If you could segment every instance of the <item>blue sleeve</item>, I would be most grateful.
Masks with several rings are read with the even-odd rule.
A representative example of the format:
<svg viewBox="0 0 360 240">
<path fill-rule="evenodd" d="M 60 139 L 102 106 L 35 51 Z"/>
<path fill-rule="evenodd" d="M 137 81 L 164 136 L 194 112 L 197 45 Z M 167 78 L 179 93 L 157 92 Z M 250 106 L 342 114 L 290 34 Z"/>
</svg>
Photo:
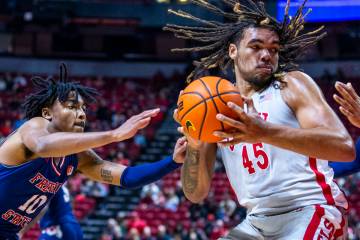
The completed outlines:
<svg viewBox="0 0 360 240">
<path fill-rule="evenodd" d="M 177 163 L 173 161 L 172 156 L 168 156 L 162 160 L 157 162 L 139 165 L 140 166 L 127 167 L 124 171 L 121 176 L 120 182 L 120 186 L 124 188 L 136 188 L 141 187 L 148 184 L 156 181 L 160 179 L 164 176 L 173 171 L 182 165 Z"/>
<path fill-rule="evenodd" d="M 334 172 L 334 178 L 347 176 L 357 172 L 360 171 L 360 138 L 358 138 L 356 142 L 356 157 L 354 161 L 350 162 L 345 162 L 347 163 L 341 162 L 332 162 L 328 164 L 333 168 Z"/>
</svg>

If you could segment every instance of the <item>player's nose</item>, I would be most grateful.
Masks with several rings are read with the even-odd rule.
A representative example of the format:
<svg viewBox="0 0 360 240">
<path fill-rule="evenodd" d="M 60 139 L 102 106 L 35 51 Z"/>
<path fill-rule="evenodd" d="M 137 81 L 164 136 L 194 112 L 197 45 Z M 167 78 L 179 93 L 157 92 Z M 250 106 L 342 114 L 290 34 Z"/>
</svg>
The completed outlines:
<svg viewBox="0 0 360 240">
<path fill-rule="evenodd" d="M 264 62 L 269 62 L 271 59 L 271 55 L 268 49 L 262 49 L 260 59 Z"/>
</svg>

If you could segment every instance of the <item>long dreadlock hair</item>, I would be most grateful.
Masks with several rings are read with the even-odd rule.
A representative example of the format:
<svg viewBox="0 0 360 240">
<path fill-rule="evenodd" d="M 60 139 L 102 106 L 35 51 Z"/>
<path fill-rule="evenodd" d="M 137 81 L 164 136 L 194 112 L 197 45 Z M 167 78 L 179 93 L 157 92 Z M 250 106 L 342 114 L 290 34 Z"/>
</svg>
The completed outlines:
<svg viewBox="0 0 360 240">
<path fill-rule="evenodd" d="M 64 102 L 68 99 L 70 91 L 74 91 L 77 99 L 80 94 L 83 97 L 85 101 L 90 103 L 96 101 L 96 98 L 99 94 L 97 90 L 93 88 L 84 86 L 77 82 L 68 82 L 67 66 L 63 63 L 61 63 L 60 68 L 60 77 L 59 81 L 55 81 L 52 77 L 44 78 L 36 76 L 31 79 L 34 86 L 36 90 L 36 92 L 28 96 L 22 106 L 25 112 L 25 118 L 30 119 L 36 117 L 42 116 L 42 110 L 43 108 L 51 106 L 58 98 L 60 102 Z"/>
<path fill-rule="evenodd" d="M 274 31 L 279 35 L 280 44 L 279 59 L 279 66 L 273 77 L 281 79 L 287 72 L 299 69 L 296 61 L 304 49 L 314 44 L 325 36 L 327 32 L 322 32 L 324 25 L 311 32 L 303 33 L 305 18 L 311 11 L 310 8 L 304 15 L 303 11 L 307 0 L 304 0 L 293 17 L 289 16 L 290 0 L 287 0 L 284 19 L 281 23 L 268 14 L 262 1 L 244 0 L 248 3 L 247 5 L 240 3 L 240 0 L 223 0 L 221 1 L 231 8 L 232 12 L 227 12 L 206 0 L 189 0 L 193 3 L 225 18 L 226 23 L 202 19 L 182 10 L 176 10 L 169 9 L 168 12 L 182 18 L 189 19 L 201 25 L 199 26 L 185 26 L 181 25 L 167 24 L 162 30 L 173 32 L 176 38 L 195 40 L 206 44 L 190 48 L 176 48 L 171 50 L 174 52 L 194 52 L 211 51 L 212 53 L 196 62 L 195 63 L 195 68 L 188 77 L 188 82 L 199 73 L 203 70 L 218 67 L 224 71 L 233 61 L 228 55 L 228 48 L 230 43 L 234 43 L 242 38 L 244 30 L 250 27 L 256 27 L 269 28 Z"/>
</svg>

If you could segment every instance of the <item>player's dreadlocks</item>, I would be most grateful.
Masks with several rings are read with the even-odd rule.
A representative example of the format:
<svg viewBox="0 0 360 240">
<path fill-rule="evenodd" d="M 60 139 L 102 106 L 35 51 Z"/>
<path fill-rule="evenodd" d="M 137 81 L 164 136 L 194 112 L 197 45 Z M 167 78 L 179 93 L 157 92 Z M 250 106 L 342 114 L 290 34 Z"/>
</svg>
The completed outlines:
<svg viewBox="0 0 360 240">
<path fill-rule="evenodd" d="M 268 14 L 262 1 L 244 0 L 249 4 L 245 5 L 240 3 L 240 0 L 221 0 L 227 5 L 232 8 L 232 12 L 227 12 L 205 0 L 191 0 L 191 2 L 219 15 L 224 17 L 227 21 L 226 23 L 201 19 L 186 12 L 180 10 L 176 11 L 169 9 L 168 12 L 174 14 L 180 17 L 192 20 L 200 24 L 202 26 L 183 26 L 171 24 L 167 24 L 163 29 L 174 33 L 176 37 L 184 39 L 189 39 L 205 43 L 204 45 L 190 48 L 172 49 L 173 52 L 190 52 L 211 51 L 212 53 L 196 62 L 196 67 L 188 77 L 188 82 L 202 70 L 219 67 L 223 70 L 227 68 L 232 62 L 228 54 L 228 48 L 230 43 L 234 43 L 241 39 L 245 29 L 252 27 L 270 28 L 278 34 L 280 39 L 279 66 L 277 72 L 273 75 L 280 79 L 286 72 L 298 69 L 298 65 L 294 62 L 301 54 L 304 49 L 314 44 L 325 36 L 326 32 L 319 33 L 323 30 L 324 26 L 319 28 L 314 31 L 306 33 L 302 33 L 304 26 L 304 18 L 311 12 L 311 8 L 303 15 L 304 6 L 307 0 L 303 2 L 293 17 L 289 16 L 290 0 L 286 3 L 284 20 L 279 22 Z"/>
<path fill-rule="evenodd" d="M 42 110 L 44 107 L 48 107 L 52 105 L 57 98 L 61 102 L 65 102 L 68 98 L 70 92 L 74 91 L 76 95 L 76 99 L 78 99 L 78 95 L 82 96 L 86 102 L 93 102 L 97 99 L 94 98 L 99 95 L 96 89 L 88 87 L 82 85 L 78 82 L 67 82 L 67 69 L 65 64 L 61 62 L 60 69 L 60 81 L 55 81 L 51 76 L 45 79 L 41 77 L 36 76 L 31 79 L 34 86 L 37 90 L 36 92 L 28 96 L 22 106 L 23 106 L 25 113 L 25 118 L 30 119 L 34 117 L 42 116 Z"/>
</svg>

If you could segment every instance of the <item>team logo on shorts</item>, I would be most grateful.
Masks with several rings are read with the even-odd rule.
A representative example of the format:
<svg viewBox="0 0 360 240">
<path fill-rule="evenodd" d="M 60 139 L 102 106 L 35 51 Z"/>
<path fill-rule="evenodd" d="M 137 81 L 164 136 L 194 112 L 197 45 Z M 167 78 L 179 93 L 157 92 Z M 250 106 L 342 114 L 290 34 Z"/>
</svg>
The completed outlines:
<svg viewBox="0 0 360 240">
<path fill-rule="evenodd" d="M 196 131 L 195 127 L 194 126 L 190 120 L 186 120 L 186 125 L 185 123 L 187 131 L 189 132 L 189 129 L 194 130 L 192 131 Z"/>
<path fill-rule="evenodd" d="M 69 176 L 73 173 L 74 167 L 70 165 L 70 166 L 67 167 L 67 176 Z"/>
</svg>

